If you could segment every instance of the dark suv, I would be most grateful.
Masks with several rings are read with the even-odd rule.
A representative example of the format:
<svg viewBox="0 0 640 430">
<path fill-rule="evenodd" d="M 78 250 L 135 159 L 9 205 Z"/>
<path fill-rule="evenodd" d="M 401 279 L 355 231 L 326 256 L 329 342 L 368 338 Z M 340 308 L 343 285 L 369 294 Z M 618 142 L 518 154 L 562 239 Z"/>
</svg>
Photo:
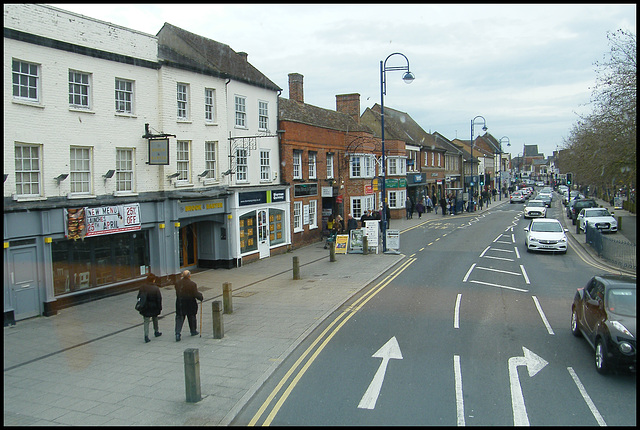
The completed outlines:
<svg viewBox="0 0 640 430">
<path fill-rule="evenodd" d="M 579 199 L 571 202 L 570 211 L 570 217 L 572 220 L 572 224 L 575 225 L 577 216 L 583 208 L 596 208 L 599 206 L 594 199 L 584 199 Z"/>
</svg>

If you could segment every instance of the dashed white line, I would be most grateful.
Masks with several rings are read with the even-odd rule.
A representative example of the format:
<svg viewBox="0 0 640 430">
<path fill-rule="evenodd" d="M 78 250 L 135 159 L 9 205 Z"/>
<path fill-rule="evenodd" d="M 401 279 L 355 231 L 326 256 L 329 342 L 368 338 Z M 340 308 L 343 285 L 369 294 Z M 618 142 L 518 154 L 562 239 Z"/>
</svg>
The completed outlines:
<svg viewBox="0 0 640 430">
<path fill-rule="evenodd" d="M 530 284 L 530 282 L 525 270 L 523 266 L 524 265 L 520 265 L 521 270 L 527 284 Z"/>
<path fill-rule="evenodd" d="M 472 271 L 476 265 L 474 262 L 468 271 L 463 279 L 463 282 L 467 282 L 467 280 L 469 277 Z"/>
<path fill-rule="evenodd" d="M 464 402 L 463 397 L 462 382 L 461 371 L 460 358 L 458 355 L 454 355 L 454 368 L 455 382 L 456 400 L 457 422 L 457 426 L 465 426 Z"/>
<path fill-rule="evenodd" d="M 519 252 L 517 247 L 514 247 L 514 250 L 516 254 L 518 259 L 520 259 L 520 257 Z"/>
<path fill-rule="evenodd" d="M 457 329 L 459 328 L 459 312 L 461 300 L 461 294 L 460 292 L 457 296 L 454 312 L 454 328 Z"/>
<path fill-rule="evenodd" d="M 484 251 L 480 254 L 480 258 L 482 258 L 486 252 L 490 249 L 490 246 L 488 246 L 488 247 L 484 249 Z"/>
<path fill-rule="evenodd" d="M 603 418 L 597 409 L 595 405 L 586 391 L 583 385 L 577 375 L 574 371 L 572 367 L 567 367 L 567 371 L 568 370 L 583 398 L 600 426 L 605 426 L 607 425 Z"/>
<path fill-rule="evenodd" d="M 537 309 L 545 326 L 547 330 L 550 335 L 554 335 L 554 332 L 549 323 L 536 296 L 532 296 L 533 299 L 535 303 Z"/>
</svg>

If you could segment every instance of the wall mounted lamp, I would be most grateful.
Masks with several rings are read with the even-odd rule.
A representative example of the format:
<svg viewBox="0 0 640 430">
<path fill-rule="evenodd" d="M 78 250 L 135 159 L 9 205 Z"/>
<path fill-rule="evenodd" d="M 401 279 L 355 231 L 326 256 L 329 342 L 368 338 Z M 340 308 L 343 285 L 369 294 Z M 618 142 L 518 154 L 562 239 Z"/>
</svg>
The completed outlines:
<svg viewBox="0 0 640 430">
<path fill-rule="evenodd" d="M 176 178 L 180 176 L 180 173 L 178 172 L 175 173 L 167 176 L 168 179 L 172 179 Z"/>
<path fill-rule="evenodd" d="M 65 173 L 61 174 L 53 179 L 57 181 L 58 186 L 61 184 L 59 183 L 63 181 L 70 175 Z"/>
<path fill-rule="evenodd" d="M 112 178 L 116 170 L 110 169 L 103 175 L 102 175 L 104 179 Z"/>
<path fill-rule="evenodd" d="M 4 181 L 2 182 L 6 182 L 7 179 L 9 175 L 8 174 L 4 174 Z"/>
<path fill-rule="evenodd" d="M 209 172 L 208 168 L 207 170 L 205 170 L 200 174 L 197 176 L 200 178 L 202 178 L 206 176 L 206 174 L 207 176 Z"/>
</svg>

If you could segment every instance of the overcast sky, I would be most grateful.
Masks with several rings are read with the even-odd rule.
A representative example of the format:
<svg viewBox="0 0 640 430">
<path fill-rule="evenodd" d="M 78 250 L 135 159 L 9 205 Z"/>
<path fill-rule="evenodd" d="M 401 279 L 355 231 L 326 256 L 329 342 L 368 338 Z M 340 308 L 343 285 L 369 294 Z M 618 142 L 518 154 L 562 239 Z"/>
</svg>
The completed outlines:
<svg viewBox="0 0 640 430">
<path fill-rule="evenodd" d="M 361 94 L 361 111 L 380 102 L 380 62 L 395 52 L 404 53 L 416 80 L 409 86 L 402 81 L 403 71 L 386 71 L 387 89 L 384 106 L 408 113 L 427 133 L 436 131 L 448 138 L 471 139 L 471 120 L 480 114 L 484 118 L 489 132 L 497 139 L 507 136 L 512 146 L 502 148 L 514 156 L 523 151 L 523 144 L 534 145 L 547 157 L 562 146 L 579 114 L 592 112 L 589 102 L 596 81 L 595 64 L 611 51 L 606 34 L 621 29 L 636 33 L 636 4 L 504 5 L 475 5 L 399 4 L 393 5 L 199 4 L 52 4 L 56 7 L 155 35 L 165 22 L 228 45 L 237 52 L 246 51 L 250 63 L 283 89 L 282 96 L 288 98 L 288 73 L 304 74 L 304 103 L 335 110 L 335 95 L 353 93 Z M 407 65 L 403 57 L 395 54 L 387 61 L 387 67 Z M 481 133 L 482 119 L 476 119 L 473 137 Z"/>
</svg>

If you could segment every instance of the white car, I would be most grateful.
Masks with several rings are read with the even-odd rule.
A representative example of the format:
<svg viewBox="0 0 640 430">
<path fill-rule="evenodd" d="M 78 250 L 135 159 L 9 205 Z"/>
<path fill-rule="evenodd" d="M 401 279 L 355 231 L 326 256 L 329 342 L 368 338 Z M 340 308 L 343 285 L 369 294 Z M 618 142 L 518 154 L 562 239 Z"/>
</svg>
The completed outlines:
<svg viewBox="0 0 640 430">
<path fill-rule="evenodd" d="M 524 203 L 526 200 L 525 195 L 523 192 L 519 191 L 516 191 L 512 193 L 510 197 L 510 203 L 517 203 L 515 202 Z"/>
<path fill-rule="evenodd" d="M 546 218 L 546 204 L 541 200 L 530 200 L 525 204 L 524 211 L 524 218 Z"/>
<path fill-rule="evenodd" d="M 602 232 L 609 232 L 613 233 L 617 232 L 617 221 L 609 211 L 605 208 L 585 208 L 580 211 L 577 218 L 577 222 L 579 230 L 586 231 L 586 226 L 587 222 L 589 225 L 598 229 Z"/>
<path fill-rule="evenodd" d="M 561 223 L 556 219 L 545 219 L 533 219 L 528 226 L 524 228 L 525 234 L 525 243 L 528 252 L 533 250 L 544 251 L 557 251 L 565 254 L 567 250 L 567 237 L 565 232 L 569 229 L 564 229 Z"/>
</svg>

